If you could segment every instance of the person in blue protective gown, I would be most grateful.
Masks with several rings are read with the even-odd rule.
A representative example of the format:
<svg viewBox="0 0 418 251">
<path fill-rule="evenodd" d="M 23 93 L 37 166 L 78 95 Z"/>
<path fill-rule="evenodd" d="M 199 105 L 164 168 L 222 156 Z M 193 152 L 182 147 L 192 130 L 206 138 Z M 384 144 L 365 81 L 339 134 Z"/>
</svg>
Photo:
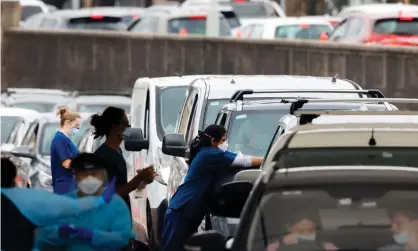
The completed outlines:
<svg viewBox="0 0 418 251">
<path fill-rule="evenodd" d="M 92 196 L 75 199 L 51 193 L 45 190 L 37 189 L 15 188 L 15 181 L 17 172 L 16 167 L 8 158 L 1 158 L 1 227 L 4 231 L 1 231 L 1 245 L 0 249 L 3 251 L 31 251 L 34 245 L 34 233 L 37 228 L 58 224 L 66 224 L 68 220 L 91 210 L 99 208 L 111 202 L 112 198 L 115 193 L 115 179 L 111 182 L 101 196 Z"/>
<path fill-rule="evenodd" d="M 124 201 L 120 196 L 116 195 L 108 205 L 86 213 L 81 217 L 75 217 L 69 220 L 69 224 L 51 226 L 37 231 L 36 247 L 41 250 L 46 246 L 50 249 L 51 245 L 56 250 L 78 251 L 109 250 L 116 251 L 124 248 L 128 245 L 130 238 L 134 237 L 132 230 L 130 213 L 128 207 Z M 91 153 L 81 153 L 71 162 L 71 168 L 74 170 L 76 183 L 78 188 L 67 196 L 77 198 L 81 198 L 93 195 L 99 196 L 103 193 L 107 180 L 104 160 L 97 156 Z"/>
<path fill-rule="evenodd" d="M 57 115 L 60 116 L 60 126 L 51 143 L 51 170 L 54 193 L 61 194 L 65 194 L 74 190 L 74 185 L 73 174 L 69 167 L 72 159 L 80 153 L 74 143 L 71 141 L 70 137 L 74 135 L 79 131 L 81 120 L 80 114 L 70 110 L 66 107 L 62 107 L 57 111 Z"/>
<path fill-rule="evenodd" d="M 197 229 L 208 210 L 210 201 L 213 184 L 227 172 L 229 166 L 233 166 L 246 168 L 260 166 L 263 161 L 263 157 L 243 156 L 237 156 L 237 154 L 226 150 L 224 146 L 226 143 L 227 137 L 225 128 L 218 125 L 210 125 L 194 139 L 190 146 L 189 168 L 183 183 L 178 187 L 176 192 L 171 199 L 165 216 L 162 237 L 162 251 L 178 251 L 183 250 L 185 242 Z"/>
</svg>

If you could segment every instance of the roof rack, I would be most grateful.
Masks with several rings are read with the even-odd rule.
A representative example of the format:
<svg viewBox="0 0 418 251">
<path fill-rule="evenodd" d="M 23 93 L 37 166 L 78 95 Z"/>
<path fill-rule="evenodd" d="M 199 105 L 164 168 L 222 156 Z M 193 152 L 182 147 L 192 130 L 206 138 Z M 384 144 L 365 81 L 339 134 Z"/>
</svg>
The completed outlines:
<svg viewBox="0 0 418 251">
<path fill-rule="evenodd" d="M 308 89 L 282 90 L 261 90 L 246 89 L 242 90 L 239 90 L 235 92 L 232 96 L 229 101 L 231 102 L 235 102 L 239 100 L 243 101 L 244 95 L 260 94 L 277 93 L 318 93 L 351 94 L 361 94 L 368 95 L 374 98 L 385 98 L 384 94 L 379 90 L 375 89 L 365 90 L 328 90 L 330 89 L 324 90 L 312 89 L 306 90 Z"/>
<path fill-rule="evenodd" d="M 302 125 L 312 123 L 312 120 L 324 115 L 329 116 L 343 116 L 347 115 L 366 116 L 380 116 L 384 115 L 397 116 L 418 116 L 418 111 L 375 111 L 371 110 L 367 111 L 339 110 L 311 110 L 307 111 L 295 111 L 295 115 L 301 118 L 299 120 L 299 125 Z"/>
<path fill-rule="evenodd" d="M 306 103 L 327 103 L 348 102 L 371 103 L 401 103 L 414 104 L 414 103 L 418 104 L 418 99 L 408 98 L 368 98 L 346 99 L 326 99 L 318 98 L 316 99 L 300 99 L 292 103 L 290 107 L 290 114 L 294 114 L 297 110 L 301 109 Z"/>
<path fill-rule="evenodd" d="M 132 97 L 132 92 L 130 91 L 104 91 L 98 90 L 100 91 L 76 91 L 73 93 L 73 97 L 82 96 L 119 96 Z"/>
</svg>

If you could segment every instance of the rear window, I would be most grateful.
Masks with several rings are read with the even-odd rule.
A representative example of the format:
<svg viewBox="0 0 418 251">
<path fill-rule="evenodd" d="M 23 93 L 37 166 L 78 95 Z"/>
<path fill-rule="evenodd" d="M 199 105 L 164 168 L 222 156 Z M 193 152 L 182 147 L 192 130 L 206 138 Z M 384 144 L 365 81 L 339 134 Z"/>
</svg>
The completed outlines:
<svg viewBox="0 0 418 251">
<path fill-rule="evenodd" d="M 42 11 L 41 7 L 37 6 L 22 6 L 21 9 L 21 21 L 23 21 L 27 19 L 29 17 L 35 14 L 42 12 Z"/>
<path fill-rule="evenodd" d="M 270 7 L 263 3 L 253 2 L 245 2 L 241 3 L 224 3 L 230 5 L 233 7 L 235 13 L 241 18 L 250 18 L 267 17 L 269 16 L 267 8 Z"/>
<path fill-rule="evenodd" d="M 233 28 L 241 27 L 239 26 L 241 25 L 239 19 L 235 13 L 231 11 L 222 11 L 222 13 L 225 18 L 228 22 L 230 27 Z"/>
<path fill-rule="evenodd" d="M 294 39 L 308 39 L 319 40 L 321 33 L 326 32 L 331 32 L 331 30 L 329 26 L 325 25 L 290 25 L 286 26 L 281 26 L 276 28 L 275 37 L 275 38 Z"/>
<path fill-rule="evenodd" d="M 168 33 L 180 34 L 179 33 L 191 34 L 206 35 L 206 16 L 195 16 L 197 17 L 178 18 L 169 20 L 168 25 Z M 229 36 L 231 33 L 230 27 L 228 23 L 225 18 L 221 17 L 220 20 L 220 36 Z"/>
<path fill-rule="evenodd" d="M 382 34 L 405 35 L 418 35 L 418 18 L 402 18 L 404 19 L 396 18 L 393 18 L 389 19 L 383 19 L 376 21 L 374 26 L 373 28 L 373 32 L 377 34 Z"/>
<path fill-rule="evenodd" d="M 97 15 L 98 16 L 96 16 L 77 18 L 70 19 L 68 22 L 68 28 L 73 29 L 82 29 L 103 30 L 124 30 L 128 27 L 127 26 L 128 21 L 127 21 L 120 17 L 109 17 Z"/>
</svg>

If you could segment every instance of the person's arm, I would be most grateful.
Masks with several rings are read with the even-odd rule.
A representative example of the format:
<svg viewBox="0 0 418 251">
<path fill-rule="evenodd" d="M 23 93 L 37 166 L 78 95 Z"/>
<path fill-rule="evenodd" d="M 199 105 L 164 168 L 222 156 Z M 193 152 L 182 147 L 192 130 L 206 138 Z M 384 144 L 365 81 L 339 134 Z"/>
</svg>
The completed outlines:
<svg viewBox="0 0 418 251">
<path fill-rule="evenodd" d="M 98 208 L 109 201 L 114 192 L 114 180 L 108 187 L 109 190 L 106 189 L 102 196 L 90 196 L 78 199 L 68 198 L 70 197 L 55 194 L 42 189 L 28 189 L 20 188 L 2 189 L 1 192 L 11 200 L 23 215 L 37 227 L 43 227 L 60 224 L 66 224 L 69 219 L 90 210 Z"/>
<path fill-rule="evenodd" d="M 147 184 L 148 184 L 152 182 L 155 175 L 154 174 L 154 170 L 153 166 L 150 166 L 146 168 L 141 170 L 137 175 L 126 184 L 117 187 L 117 194 L 123 197 L 130 195 L 128 194 L 130 193 L 138 188 L 143 181 Z"/>
<path fill-rule="evenodd" d="M 244 156 L 239 156 L 235 153 L 228 151 L 222 152 L 223 158 L 225 158 L 228 164 L 234 167 L 240 167 L 247 168 L 260 166 L 263 163 L 264 159 L 263 157 L 248 156 L 242 155 Z"/>
<path fill-rule="evenodd" d="M 59 140 L 55 145 L 55 149 L 58 156 L 59 160 L 61 164 L 64 168 L 68 169 L 70 168 L 71 160 L 72 156 L 70 146 L 63 140 Z"/>
<path fill-rule="evenodd" d="M 120 197 L 116 196 L 110 205 L 111 209 L 109 212 L 113 214 L 108 216 L 108 218 L 113 220 L 112 221 L 110 230 L 106 231 L 101 230 L 92 228 L 93 236 L 91 243 L 92 247 L 98 250 L 119 250 L 126 246 L 134 235 L 132 231 L 131 219 L 129 210 L 125 202 Z M 112 217 L 112 215 L 117 215 L 117 217 Z"/>
</svg>

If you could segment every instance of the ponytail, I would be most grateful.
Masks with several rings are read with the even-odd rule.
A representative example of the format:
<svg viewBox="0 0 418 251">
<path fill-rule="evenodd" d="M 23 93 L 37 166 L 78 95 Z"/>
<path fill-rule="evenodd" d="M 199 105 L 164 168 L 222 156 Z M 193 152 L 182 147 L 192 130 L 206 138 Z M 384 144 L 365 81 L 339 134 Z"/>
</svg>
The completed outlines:
<svg viewBox="0 0 418 251">
<path fill-rule="evenodd" d="M 193 140 L 190 145 L 189 150 L 190 151 L 189 156 L 188 164 L 190 165 L 202 147 L 210 147 L 212 144 L 212 138 L 216 141 L 220 141 L 222 137 L 226 134 L 226 131 L 224 127 L 219 125 L 213 124 L 214 125 L 210 125 L 203 131 L 199 131 L 198 134 Z"/>
</svg>

